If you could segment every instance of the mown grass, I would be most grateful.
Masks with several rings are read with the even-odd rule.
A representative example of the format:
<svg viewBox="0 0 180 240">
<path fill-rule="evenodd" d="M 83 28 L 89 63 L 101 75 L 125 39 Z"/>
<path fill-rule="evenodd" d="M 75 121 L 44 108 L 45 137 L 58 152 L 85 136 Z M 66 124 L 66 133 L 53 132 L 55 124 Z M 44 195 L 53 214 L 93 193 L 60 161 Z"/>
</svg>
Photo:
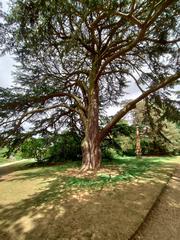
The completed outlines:
<svg viewBox="0 0 180 240">
<path fill-rule="evenodd" d="M 109 169 L 110 171 L 115 169 L 119 172 L 118 174 L 114 176 L 109 173 L 101 173 L 93 178 L 87 176 L 83 178 L 73 177 L 70 176 L 66 177 L 66 181 L 65 187 L 77 187 L 100 188 L 108 184 L 116 184 L 117 182 L 126 181 L 130 181 L 136 178 L 140 177 L 149 178 L 153 177 L 152 174 L 149 174 L 151 170 L 151 172 L 157 173 L 162 170 L 162 167 L 165 166 L 172 161 L 176 159 L 175 158 L 167 157 L 166 158 L 162 157 L 155 157 L 149 158 L 137 159 L 134 157 L 119 157 L 112 159 L 114 160 L 110 163 L 106 163 L 103 167 Z"/>
<path fill-rule="evenodd" d="M 16 166 L 15 175 L 18 180 L 31 180 L 35 181 L 39 179 L 44 179 L 44 182 L 49 182 L 53 190 L 50 195 L 48 193 L 48 199 L 55 199 L 59 195 L 58 192 L 64 193 L 72 190 L 89 189 L 95 189 L 99 190 L 106 186 L 110 185 L 113 186 L 120 182 L 129 182 L 139 178 L 153 179 L 155 175 L 168 172 L 170 164 L 172 169 L 174 164 L 180 161 L 180 157 L 145 157 L 141 159 L 137 159 L 134 157 L 126 157 L 116 156 L 110 161 L 106 161 L 102 164 L 102 168 L 96 173 L 91 172 L 87 174 L 83 174 L 78 170 L 80 170 L 81 162 L 77 161 L 71 161 L 58 164 L 60 165 L 48 166 L 39 166 L 33 163 L 23 164 L 19 166 Z M 53 177 L 53 181 L 49 180 Z M 57 191 L 54 189 L 58 189 Z"/>
<path fill-rule="evenodd" d="M 141 159 L 137 159 L 134 157 L 119 157 L 114 158 L 111 162 L 106 161 L 102 166 L 103 171 L 101 173 L 101 170 L 95 174 L 93 173 L 83 175 L 79 174 L 79 171 L 81 163 L 76 161 L 77 162 L 68 162 L 58 165 L 53 166 L 35 167 L 31 168 L 27 167 L 28 169 L 20 172 L 21 179 L 34 179 L 42 177 L 45 178 L 55 177 L 57 185 L 62 183 L 60 187 L 67 190 L 73 188 L 98 188 L 98 189 L 109 184 L 113 185 L 119 182 L 126 181 L 132 181 L 132 180 L 140 177 L 147 178 L 153 178 L 152 174 L 152 172 L 157 174 L 161 171 L 163 167 L 168 167 L 168 164 L 172 163 L 177 161 L 178 157 L 146 157 Z M 112 171 L 116 170 L 116 175 L 111 174 L 111 170 Z M 108 170 L 108 172 L 105 171 Z"/>
<path fill-rule="evenodd" d="M 117 156 L 110 162 L 104 161 L 101 169 L 96 173 L 81 174 L 79 171 L 81 162 L 67 162 L 52 166 L 39 166 L 32 164 L 20 164 L 7 175 L 7 171 L 3 176 L 3 167 L 0 168 L 0 175 L 2 174 L 0 185 L 1 198 L 0 199 L 0 239 L 17 239 L 25 239 L 29 240 L 34 239 L 50 239 L 54 240 L 59 239 L 72 239 L 75 234 L 79 235 L 87 229 L 87 221 L 92 226 L 97 226 L 97 233 L 100 234 L 99 239 L 111 239 L 106 235 L 107 229 L 111 236 L 117 230 L 117 234 L 113 239 L 129 239 L 129 235 L 137 228 L 150 207 L 158 195 L 161 188 L 166 182 L 168 178 L 168 174 L 171 173 L 180 158 L 176 157 L 169 158 L 159 157 L 155 157 L 139 159 L 132 157 L 123 157 Z M 123 232 L 124 235 L 120 238 L 118 236 Z M 76 232 L 78 225 L 80 232 Z M 89 228 L 89 231 L 95 231 Z M 5 168 L 13 168 L 11 166 Z"/>
</svg>

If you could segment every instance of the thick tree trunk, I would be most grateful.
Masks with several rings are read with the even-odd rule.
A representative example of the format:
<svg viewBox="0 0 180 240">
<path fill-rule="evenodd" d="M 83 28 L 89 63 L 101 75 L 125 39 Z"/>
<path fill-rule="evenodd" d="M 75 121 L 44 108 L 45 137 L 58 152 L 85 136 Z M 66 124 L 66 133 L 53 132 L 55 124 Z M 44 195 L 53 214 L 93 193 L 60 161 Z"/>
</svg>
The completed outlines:
<svg viewBox="0 0 180 240">
<path fill-rule="evenodd" d="M 82 163 L 82 169 L 83 171 L 90 170 L 94 170 L 99 168 L 101 163 L 101 151 L 100 146 L 101 142 L 98 123 L 99 119 L 98 109 L 97 96 L 96 98 L 94 94 L 94 98 L 93 100 L 90 104 L 89 108 L 89 112 L 87 122 L 85 128 L 85 136 L 83 141 L 82 142 L 82 158 L 83 156 Z"/>
<path fill-rule="evenodd" d="M 98 140 L 94 139 L 94 140 L 86 137 L 83 141 L 82 144 L 82 158 L 83 156 L 82 163 L 82 171 L 91 170 L 95 170 L 99 168 L 101 163 L 101 155 L 100 142 Z"/>
<path fill-rule="evenodd" d="M 82 158 L 83 156 L 82 163 L 82 169 L 83 171 L 90 170 L 94 170 L 99 168 L 101 163 L 101 151 L 100 147 L 101 141 L 99 127 L 99 91 L 98 84 L 94 83 L 90 89 L 89 96 L 89 101 L 87 115 L 87 120 L 84 127 L 85 132 L 85 136 L 83 141 L 82 144 Z"/>
</svg>

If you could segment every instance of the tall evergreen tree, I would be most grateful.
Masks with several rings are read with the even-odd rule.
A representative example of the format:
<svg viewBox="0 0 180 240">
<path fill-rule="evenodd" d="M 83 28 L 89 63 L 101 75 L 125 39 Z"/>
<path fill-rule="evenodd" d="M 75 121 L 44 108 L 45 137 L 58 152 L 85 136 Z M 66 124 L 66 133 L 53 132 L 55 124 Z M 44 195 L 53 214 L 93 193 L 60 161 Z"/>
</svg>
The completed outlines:
<svg viewBox="0 0 180 240">
<path fill-rule="evenodd" d="M 171 153 L 171 154 L 175 153 L 175 154 L 179 153 L 179 141 L 180 143 L 179 127 L 180 113 L 179 113 L 177 104 L 172 106 L 172 103 L 177 102 L 172 100 L 171 107 L 169 110 L 169 102 L 165 104 L 161 101 L 155 99 L 148 99 L 148 98 L 144 101 L 142 101 L 136 105 L 136 109 L 133 112 L 133 120 L 134 124 L 138 123 L 141 128 L 142 136 L 142 140 L 148 141 L 149 145 L 146 150 L 146 153 L 157 154 L 167 154 Z"/>
<path fill-rule="evenodd" d="M 179 22 L 179 1 L 171 0 L 79 0 L 75 1 L 67 0 L 18 0 L 12 1 L 10 10 L 1 26 L 1 49 L 3 54 L 8 51 L 16 55 L 17 67 L 14 87 L 7 89 L 0 88 L 0 120 L 1 142 L 14 145 L 26 137 L 36 134 L 46 134 L 53 131 L 58 131 L 65 124 L 72 123 L 83 130 L 84 138 L 82 142 L 83 164 L 82 170 L 99 168 L 101 161 L 101 154 L 100 145 L 104 138 L 119 120 L 135 107 L 138 102 L 167 85 L 173 85 L 180 76 L 178 66 Z M 124 93 L 125 88 L 134 82 L 142 89 L 142 95 L 130 102 L 119 111 L 115 115 L 104 127 L 100 128 L 100 116 L 108 106 L 119 103 L 119 99 Z M 26 122 L 30 123 L 29 127 L 23 127 Z"/>
</svg>

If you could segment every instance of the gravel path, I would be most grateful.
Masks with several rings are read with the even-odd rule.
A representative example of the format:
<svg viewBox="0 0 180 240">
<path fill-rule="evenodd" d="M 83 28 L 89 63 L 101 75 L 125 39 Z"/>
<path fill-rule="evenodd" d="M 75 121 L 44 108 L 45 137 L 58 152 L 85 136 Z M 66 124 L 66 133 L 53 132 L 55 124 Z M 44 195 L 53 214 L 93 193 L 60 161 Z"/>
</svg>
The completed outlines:
<svg viewBox="0 0 180 240">
<path fill-rule="evenodd" d="M 175 172 L 175 173 L 169 182 L 166 189 L 165 190 L 160 197 L 157 203 L 151 212 L 147 219 L 142 226 L 139 231 L 136 235 L 132 240 L 179 240 L 180 238 L 180 166 L 178 166 Z"/>
</svg>

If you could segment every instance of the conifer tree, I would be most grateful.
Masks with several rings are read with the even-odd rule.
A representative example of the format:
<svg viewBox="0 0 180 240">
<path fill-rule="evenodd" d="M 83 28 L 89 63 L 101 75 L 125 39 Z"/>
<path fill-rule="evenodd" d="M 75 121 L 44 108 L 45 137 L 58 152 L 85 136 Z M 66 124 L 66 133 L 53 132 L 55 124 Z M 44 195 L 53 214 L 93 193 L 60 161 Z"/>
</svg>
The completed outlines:
<svg viewBox="0 0 180 240">
<path fill-rule="evenodd" d="M 100 146 L 102 141 L 120 119 L 136 106 L 138 102 L 156 92 L 163 93 L 162 88 L 175 85 L 180 76 L 178 65 L 179 23 L 179 1 L 171 0 L 84 0 L 47 0 L 17 0 L 11 2 L 10 12 L 5 17 L 1 26 L 0 46 L 2 54 L 9 52 L 16 56 L 17 66 L 14 86 L 7 89 L 0 88 L 0 119 L 1 143 L 14 146 L 26 138 L 37 134 L 41 135 L 56 132 L 71 122 L 83 131 L 82 152 L 82 170 L 99 168 L 101 161 L 101 153 Z M 105 126 L 100 127 L 100 117 L 104 110 L 111 105 L 118 104 L 125 91 L 126 86 L 135 82 L 142 91 L 141 95 L 120 109 Z"/>
</svg>

